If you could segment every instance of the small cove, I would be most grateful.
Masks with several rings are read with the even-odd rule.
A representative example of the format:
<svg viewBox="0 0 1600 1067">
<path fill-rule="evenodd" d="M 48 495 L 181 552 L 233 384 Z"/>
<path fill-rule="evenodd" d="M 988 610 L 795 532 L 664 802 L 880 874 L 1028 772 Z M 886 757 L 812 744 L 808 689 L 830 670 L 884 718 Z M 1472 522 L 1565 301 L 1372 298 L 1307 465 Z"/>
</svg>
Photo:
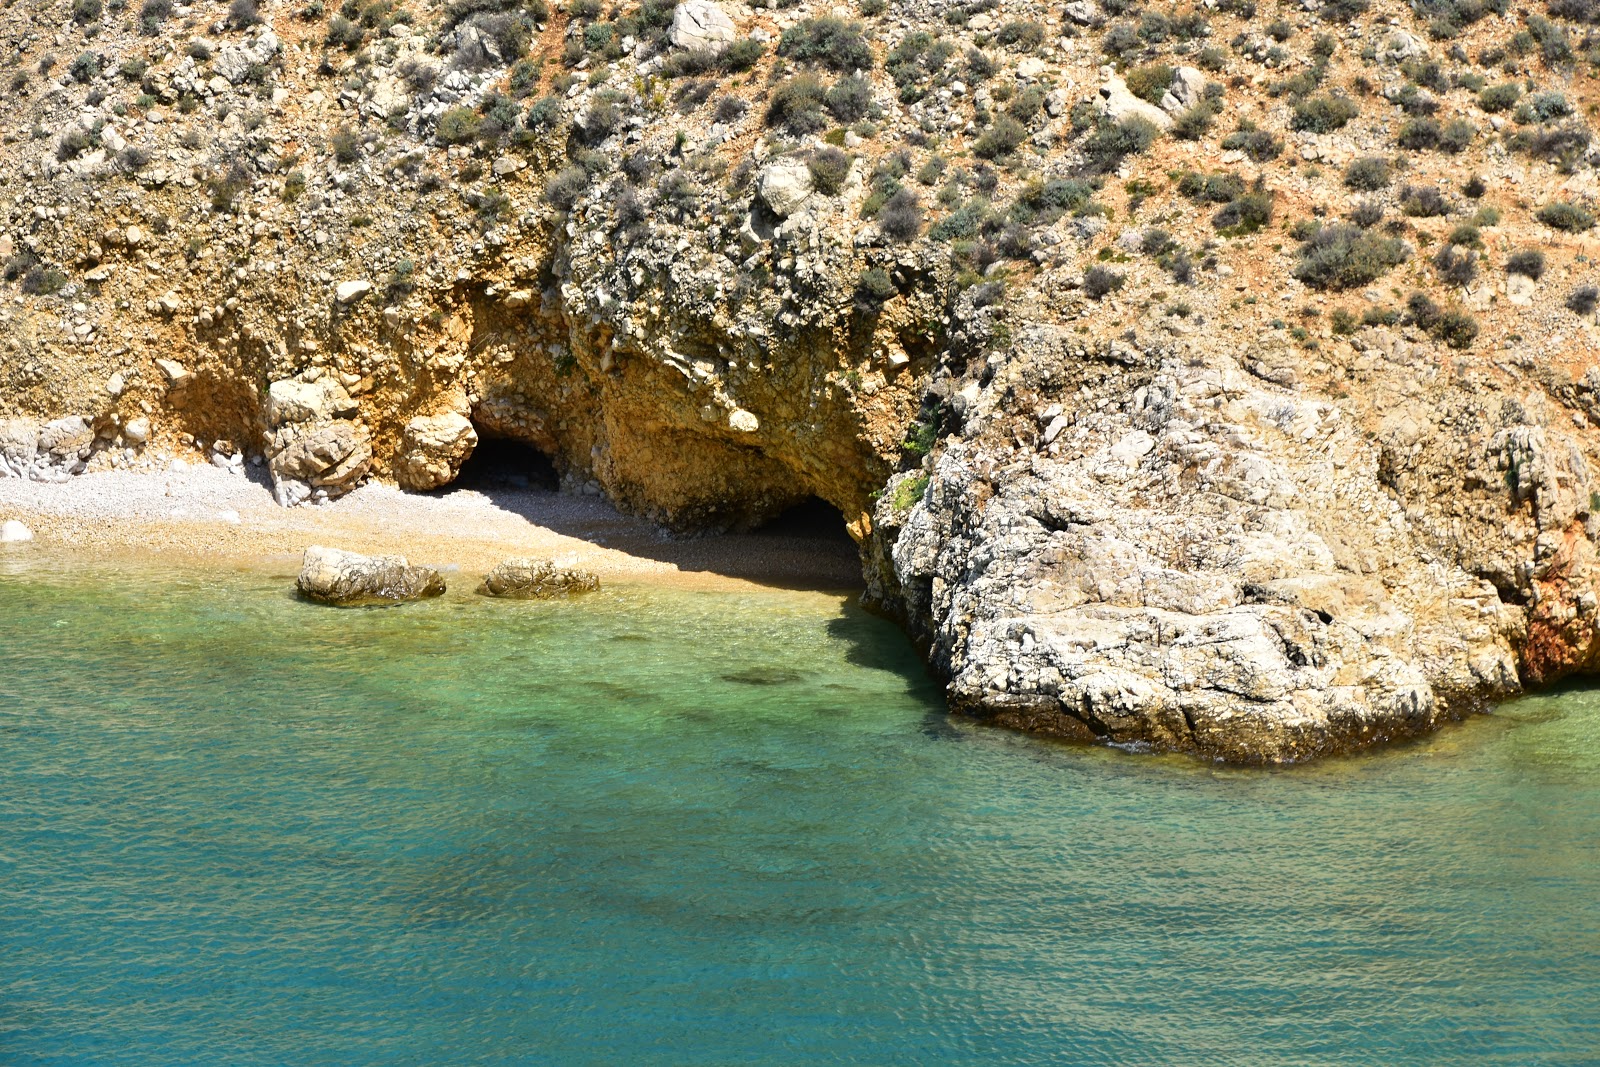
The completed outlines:
<svg viewBox="0 0 1600 1067">
<path fill-rule="evenodd" d="M 841 594 L 764 588 L 718 591 L 619 585 L 572 604 L 500 603 L 461 594 L 402 608 L 338 611 L 297 602 L 285 574 L 85 566 L 39 553 L 0 561 L 0 1064 L 486 1064 L 559 1063 L 1587 1064 L 1600 1050 L 1600 693 L 1576 689 L 1522 701 L 1406 748 L 1269 772 L 1053 745 L 952 720 L 903 635 Z"/>
</svg>

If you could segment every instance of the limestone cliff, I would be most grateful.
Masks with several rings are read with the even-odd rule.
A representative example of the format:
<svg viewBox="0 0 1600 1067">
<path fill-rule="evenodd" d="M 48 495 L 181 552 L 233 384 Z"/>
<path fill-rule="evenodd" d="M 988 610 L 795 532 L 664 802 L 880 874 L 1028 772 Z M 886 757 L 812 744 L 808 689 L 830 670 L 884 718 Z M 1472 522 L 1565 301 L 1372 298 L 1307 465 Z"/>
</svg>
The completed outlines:
<svg viewBox="0 0 1600 1067">
<path fill-rule="evenodd" d="M 0 45 L 8 53 L 0 256 L 9 302 L 0 314 L 0 474 L 55 478 L 199 451 L 221 466 L 265 463 L 286 506 L 336 496 L 369 477 L 424 491 L 449 483 L 485 435 L 519 440 L 550 456 L 567 491 L 600 492 L 675 529 L 749 528 L 812 495 L 838 506 L 860 544 L 872 602 L 903 619 L 964 711 L 1027 729 L 1248 760 L 1297 759 L 1399 737 L 1595 664 L 1596 358 L 1594 78 L 1600 59 L 1600 9 L 1584 0 L 1512 8 L 1495 0 L 1032 4 L 1009 0 L 856 5 L 484 0 L 174 5 L 19 1 L 0 11 Z"/>
</svg>

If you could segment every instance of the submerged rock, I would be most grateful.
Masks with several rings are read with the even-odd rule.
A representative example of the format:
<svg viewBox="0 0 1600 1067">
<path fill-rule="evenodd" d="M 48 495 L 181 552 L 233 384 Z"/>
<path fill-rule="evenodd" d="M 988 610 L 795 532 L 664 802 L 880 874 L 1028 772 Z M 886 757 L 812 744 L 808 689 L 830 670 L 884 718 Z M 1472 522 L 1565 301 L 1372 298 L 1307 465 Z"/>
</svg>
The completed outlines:
<svg viewBox="0 0 1600 1067">
<path fill-rule="evenodd" d="M 446 591 L 445 582 L 438 572 L 430 568 L 410 565 L 402 556 L 369 557 L 321 546 L 311 546 L 305 550 L 302 568 L 297 581 L 297 590 L 305 597 L 323 603 L 346 606 L 378 602 L 398 602 L 439 596 Z"/>
<path fill-rule="evenodd" d="M 520 599 L 555 599 L 599 590 L 600 584 L 596 575 L 580 569 L 561 567 L 550 561 L 527 558 L 513 558 L 503 562 L 491 570 L 478 590 L 480 594 L 499 598 Z"/>
</svg>

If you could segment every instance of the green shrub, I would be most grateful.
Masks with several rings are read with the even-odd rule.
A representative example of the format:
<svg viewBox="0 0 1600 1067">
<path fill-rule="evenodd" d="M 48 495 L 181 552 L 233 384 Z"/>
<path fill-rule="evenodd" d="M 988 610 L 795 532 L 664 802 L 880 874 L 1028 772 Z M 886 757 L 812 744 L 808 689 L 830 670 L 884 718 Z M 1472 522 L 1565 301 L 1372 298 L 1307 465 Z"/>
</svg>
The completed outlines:
<svg viewBox="0 0 1600 1067">
<path fill-rule="evenodd" d="M 92 81 L 98 76 L 100 69 L 100 61 L 98 56 L 91 52 L 86 51 L 78 55 L 69 65 L 68 72 L 73 80 L 81 84 L 86 84 Z"/>
<path fill-rule="evenodd" d="M 1521 275 L 1538 282 L 1545 270 L 1545 258 L 1542 252 L 1536 249 L 1525 249 L 1512 253 L 1506 260 L 1505 273 Z"/>
<path fill-rule="evenodd" d="M 865 78 L 858 75 L 849 75 L 841 79 L 828 89 L 823 97 L 827 110 L 841 123 L 852 123 L 866 117 L 871 107 L 872 99 L 872 84 Z"/>
<path fill-rule="evenodd" d="M 1353 21 L 1370 8 L 1370 0 L 1325 0 L 1318 11 L 1318 16 L 1321 21 L 1347 23 Z"/>
<path fill-rule="evenodd" d="M 338 162 L 345 164 L 355 163 L 360 157 L 361 151 L 361 142 L 356 133 L 346 126 L 341 126 L 330 137 L 330 149 Z"/>
<path fill-rule="evenodd" d="M 1027 129 L 1015 119 L 1008 115 L 1000 115 L 983 133 L 974 144 L 973 149 L 974 154 L 983 159 L 994 159 L 1008 155 L 1023 143 L 1027 135 Z"/>
<path fill-rule="evenodd" d="M 886 61 L 886 68 L 896 85 L 902 103 L 913 103 L 926 95 L 955 52 L 954 44 L 921 30 L 908 33 L 889 54 Z"/>
<path fill-rule="evenodd" d="M 1347 98 L 1324 95 L 1302 100 L 1294 106 L 1291 122 L 1291 129 L 1316 133 L 1327 133 L 1341 129 L 1359 114 L 1359 108 Z"/>
<path fill-rule="evenodd" d="M 989 213 L 989 206 L 985 201 L 974 199 L 935 224 L 929 231 L 929 237 L 934 240 L 945 241 L 966 240 L 977 236 L 981 226 Z"/>
<path fill-rule="evenodd" d="M 826 196 L 836 195 L 842 187 L 851 169 L 852 159 L 838 148 L 829 146 L 818 151 L 812 155 L 807 164 L 816 190 Z"/>
<path fill-rule="evenodd" d="M 440 115 L 436 124 L 435 135 L 440 142 L 447 145 L 456 145 L 468 143 L 476 140 L 482 127 L 483 119 L 476 111 L 469 107 L 459 107 L 447 111 Z"/>
<path fill-rule="evenodd" d="M 769 125 L 780 125 L 799 135 L 814 133 L 826 127 L 828 123 L 823 111 L 826 94 L 821 82 L 814 75 L 800 74 L 783 82 L 773 90 L 769 98 L 766 121 Z"/>
<path fill-rule="evenodd" d="M 100 18 L 103 10 L 102 0 L 72 0 L 71 11 L 73 21 L 81 25 L 95 22 Z"/>
<path fill-rule="evenodd" d="M 919 198 L 911 190 L 902 188 L 886 201 L 878 213 L 878 223 L 883 233 L 896 241 L 908 242 L 914 239 L 921 231 L 923 223 L 923 211 Z"/>
<path fill-rule="evenodd" d="M 1585 285 L 1574 289 L 1565 303 L 1566 308 L 1577 314 L 1585 316 L 1593 314 L 1600 301 L 1600 289 L 1593 285 Z"/>
<path fill-rule="evenodd" d="M 1467 312 L 1457 309 L 1451 309 L 1446 311 L 1438 318 L 1430 332 L 1453 349 L 1464 349 L 1469 347 L 1480 331 L 1476 319 Z"/>
<path fill-rule="evenodd" d="M 1522 88 L 1514 82 L 1484 88 L 1478 95 L 1478 106 L 1484 111 L 1490 113 L 1500 113 L 1508 110 L 1514 106 L 1522 95 Z"/>
<path fill-rule="evenodd" d="M 21 278 L 20 287 L 23 292 L 30 295 L 52 295 L 64 288 L 67 282 L 67 275 L 62 271 L 35 264 Z"/>
<path fill-rule="evenodd" d="M 1210 101 L 1202 101 L 1175 116 L 1171 129 L 1172 135 L 1182 140 L 1195 141 L 1202 139 L 1212 126 L 1216 113 L 1216 106 Z"/>
<path fill-rule="evenodd" d="M 1380 236 L 1351 224 L 1337 223 L 1323 227 L 1305 241 L 1298 251 L 1298 261 L 1293 271 L 1294 277 L 1314 288 L 1329 290 L 1344 290 L 1368 284 L 1405 259 L 1405 247 L 1399 240 Z"/>
<path fill-rule="evenodd" d="M 1463 119 L 1455 119 L 1445 124 L 1440 130 L 1437 147 L 1441 151 L 1451 154 L 1457 154 L 1466 149 L 1477 135 L 1477 127 Z"/>
<path fill-rule="evenodd" d="M 1446 245 L 1437 252 L 1433 258 L 1433 265 L 1442 280 L 1451 285 L 1458 287 L 1470 285 L 1477 275 L 1477 257 L 1471 252 L 1462 250 L 1453 245 Z"/>
<path fill-rule="evenodd" d="M 1167 63 L 1153 63 L 1138 67 L 1127 73 L 1125 80 L 1128 90 L 1136 96 L 1158 106 L 1171 85 L 1175 69 Z"/>
<path fill-rule="evenodd" d="M 742 38 L 725 47 L 718 58 L 722 68 L 731 73 L 740 73 L 752 69 L 765 52 L 765 45 L 761 42 L 747 38 Z"/>
<path fill-rule="evenodd" d="M 1240 236 L 1257 232 L 1271 220 L 1274 202 L 1274 195 L 1262 188 L 1259 182 L 1254 190 L 1229 202 L 1213 217 L 1212 224 L 1217 230 L 1227 236 Z"/>
<path fill-rule="evenodd" d="M 1225 149 L 1241 151 L 1255 163 L 1264 163 L 1277 158 L 1283 150 L 1283 142 L 1268 131 L 1260 130 L 1251 121 L 1245 120 L 1240 122 L 1238 129 L 1223 139 L 1221 146 Z"/>
<path fill-rule="evenodd" d="M 74 158 L 86 151 L 90 147 L 91 139 L 88 133 L 80 127 L 72 126 L 58 140 L 55 153 L 57 160 L 63 162 Z"/>
<path fill-rule="evenodd" d="M 1126 156 L 1143 152 L 1153 143 L 1159 132 L 1156 126 L 1146 120 L 1135 117 L 1116 123 L 1102 123 L 1086 138 L 1083 147 L 1087 169 L 1092 173 L 1104 174 L 1115 170 Z"/>
<path fill-rule="evenodd" d="M 1573 114 L 1573 108 L 1564 95 L 1558 92 L 1547 92 L 1537 94 L 1524 100 L 1517 108 L 1514 116 L 1517 122 L 1524 124 L 1544 124 Z"/>
<path fill-rule="evenodd" d="M 340 14 L 336 14 L 330 19 L 326 36 L 326 44 L 342 47 L 349 51 L 356 51 L 365 39 L 365 30 L 357 23 Z"/>
<path fill-rule="evenodd" d="M 1594 214 L 1580 205 L 1567 202 L 1553 202 L 1539 209 L 1535 216 L 1537 220 L 1554 229 L 1570 233 L 1583 232 L 1593 227 L 1595 222 Z"/>
<path fill-rule="evenodd" d="M 1448 214 L 1452 208 L 1436 186 L 1428 185 L 1407 185 L 1400 191 L 1400 205 L 1404 214 L 1414 217 L 1438 217 Z"/>
<path fill-rule="evenodd" d="M 547 184 L 544 195 L 547 202 L 563 211 L 570 211 L 589 184 L 590 178 L 588 171 L 578 165 L 569 165 L 556 174 Z"/>
<path fill-rule="evenodd" d="M 995 39 L 999 44 L 1028 52 L 1035 51 L 1045 40 L 1045 27 L 1038 22 L 1029 20 L 1027 21 L 1013 21 L 1005 24 L 995 33 Z"/>
<path fill-rule="evenodd" d="M 1522 154 L 1551 163 L 1565 173 L 1572 173 L 1582 160 L 1590 142 L 1590 135 L 1585 127 L 1574 124 L 1558 128 L 1540 127 L 1517 131 L 1506 139 L 1508 147 Z"/>
<path fill-rule="evenodd" d="M 1210 176 L 1191 171 L 1181 174 L 1177 184 L 1177 191 L 1188 199 L 1204 202 L 1225 204 L 1243 195 L 1247 189 L 1244 180 L 1234 172 L 1221 172 Z"/>
<path fill-rule="evenodd" d="M 780 56 L 802 62 L 816 63 L 841 73 L 869 69 L 873 64 L 872 52 L 862 35 L 860 24 L 847 23 L 833 15 L 809 18 L 783 32 L 777 51 Z"/>
<path fill-rule="evenodd" d="M 1122 288 L 1127 280 L 1125 275 L 1100 265 L 1094 265 L 1084 274 L 1083 289 L 1090 298 L 1097 301 L 1109 294 Z"/>
<path fill-rule="evenodd" d="M 1351 162 L 1346 169 L 1343 178 L 1346 187 L 1359 191 L 1376 191 L 1387 187 L 1391 180 L 1390 162 L 1383 157 L 1362 157 Z"/>
<path fill-rule="evenodd" d="M 1403 124 L 1396 137 L 1396 144 L 1403 149 L 1411 151 L 1431 150 L 1438 146 L 1441 133 L 1440 123 L 1428 117 L 1411 118 Z"/>
<path fill-rule="evenodd" d="M 869 268 L 861 273 L 858 279 L 856 294 L 858 303 L 877 307 L 897 294 L 898 290 L 890 276 L 880 268 Z"/>
<path fill-rule="evenodd" d="M 1047 182 L 1036 179 L 1024 188 L 1017 201 L 1026 210 L 1022 213 L 1026 220 L 1049 225 L 1068 212 L 1079 215 L 1090 214 L 1093 207 L 1094 186 L 1086 182 L 1069 179 L 1054 179 Z"/>
</svg>

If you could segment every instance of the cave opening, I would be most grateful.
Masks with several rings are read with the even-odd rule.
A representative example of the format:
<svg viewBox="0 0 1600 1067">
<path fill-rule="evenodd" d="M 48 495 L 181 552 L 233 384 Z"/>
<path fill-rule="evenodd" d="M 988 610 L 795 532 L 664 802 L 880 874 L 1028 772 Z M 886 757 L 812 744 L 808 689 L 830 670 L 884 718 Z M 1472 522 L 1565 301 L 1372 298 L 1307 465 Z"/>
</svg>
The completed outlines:
<svg viewBox="0 0 1600 1067">
<path fill-rule="evenodd" d="M 752 532 L 756 536 L 780 538 L 795 538 L 816 542 L 833 542 L 848 549 L 853 554 L 856 550 L 854 541 L 847 532 L 845 517 L 839 509 L 819 497 L 811 496 L 787 509 Z"/>
<path fill-rule="evenodd" d="M 527 490 L 556 491 L 559 487 L 559 475 L 551 458 L 540 450 L 522 441 L 483 433 L 480 428 L 480 438 L 472 453 L 461 468 L 451 487 L 484 491 L 516 489 Z"/>
</svg>

